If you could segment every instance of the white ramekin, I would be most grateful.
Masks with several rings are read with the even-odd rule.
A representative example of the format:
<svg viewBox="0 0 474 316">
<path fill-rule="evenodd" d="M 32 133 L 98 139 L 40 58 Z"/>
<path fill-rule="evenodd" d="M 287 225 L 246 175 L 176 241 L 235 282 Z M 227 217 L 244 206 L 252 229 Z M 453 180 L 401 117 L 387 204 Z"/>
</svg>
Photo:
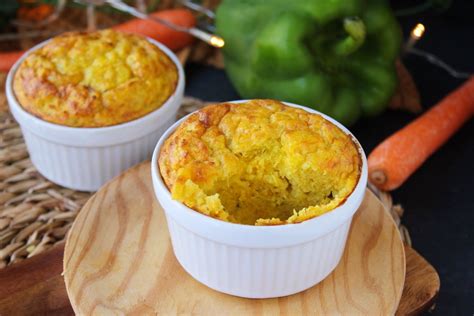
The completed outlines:
<svg viewBox="0 0 474 316">
<path fill-rule="evenodd" d="M 367 163 L 365 155 L 359 143 L 347 129 L 332 118 L 313 110 L 289 103 L 284 103 L 290 106 L 302 108 L 306 111 L 319 114 L 336 125 L 353 138 L 359 149 L 362 161 L 361 176 L 353 192 L 341 206 L 321 216 L 296 224 L 273 226 L 253 226 L 230 223 L 211 218 L 191 209 L 172 198 L 162 179 L 157 161 L 160 150 L 164 142 L 185 118 L 178 121 L 165 132 L 157 144 L 152 158 L 151 169 L 155 194 L 165 212 L 174 252 L 181 265 L 192 277 L 211 288 L 221 292 L 248 298 L 266 298 L 286 296 L 302 291 L 313 286 L 325 278 L 337 265 L 342 255 L 353 216 L 359 207 L 363 199 L 367 182 Z"/>
<path fill-rule="evenodd" d="M 182 101 L 184 90 L 184 72 L 178 58 L 166 46 L 152 39 L 147 39 L 162 50 L 174 63 L 178 72 L 178 81 L 175 91 L 160 108 L 138 119 L 114 126 L 97 128 L 79 128 L 64 126 L 47 122 L 36 117 L 23 109 L 16 98 L 13 89 L 13 77 L 19 66 L 29 53 L 39 48 L 48 42 L 42 43 L 32 48 L 17 61 L 8 74 L 6 84 L 6 93 L 11 112 L 21 128 L 32 162 L 42 175 L 53 182 L 72 189 L 86 191 L 95 191 L 106 182 L 130 167 L 148 158 L 151 154 L 159 138 L 168 127 L 175 122 L 177 113 Z"/>
</svg>

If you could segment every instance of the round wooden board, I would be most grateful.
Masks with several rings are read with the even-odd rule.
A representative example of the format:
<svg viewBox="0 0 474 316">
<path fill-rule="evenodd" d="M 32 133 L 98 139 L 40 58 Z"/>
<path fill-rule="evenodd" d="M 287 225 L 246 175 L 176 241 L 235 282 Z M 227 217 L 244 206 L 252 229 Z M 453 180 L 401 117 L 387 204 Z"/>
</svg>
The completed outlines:
<svg viewBox="0 0 474 316">
<path fill-rule="evenodd" d="M 339 265 L 331 275 L 313 288 L 292 296 L 274 299 L 256 300 L 235 297 L 214 291 L 196 281 L 181 268 L 173 253 L 164 214 L 154 197 L 150 174 L 150 163 L 144 163 L 133 168 L 106 185 L 89 200 L 76 219 L 66 243 L 64 258 L 64 276 L 69 298 L 77 315 L 133 315 L 177 314 L 228 315 L 257 314 L 275 315 L 319 314 L 386 315 L 395 313 L 401 296 L 405 277 L 405 258 L 403 245 L 395 225 L 379 201 L 371 192 L 367 191 L 364 201 L 354 219 L 344 254 Z"/>
</svg>

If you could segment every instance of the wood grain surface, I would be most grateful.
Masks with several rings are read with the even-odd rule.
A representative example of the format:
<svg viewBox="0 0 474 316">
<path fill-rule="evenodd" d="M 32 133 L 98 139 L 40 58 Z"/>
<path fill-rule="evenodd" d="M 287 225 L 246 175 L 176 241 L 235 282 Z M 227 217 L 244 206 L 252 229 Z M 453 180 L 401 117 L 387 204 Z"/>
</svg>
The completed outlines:
<svg viewBox="0 0 474 316">
<path fill-rule="evenodd" d="M 43 253 L 21 262 L 0 270 L 0 315 L 4 316 L 17 315 L 74 315 L 73 311 L 68 299 L 62 274 L 64 242 Z"/>
<path fill-rule="evenodd" d="M 440 280 L 438 274 L 431 264 L 430 264 L 412 248 L 408 246 L 405 246 L 406 262 L 406 276 L 405 285 L 400 303 L 396 315 L 398 316 L 402 316 L 406 315 L 411 316 L 417 315 L 425 311 L 430 309 L 433 305 L 438 295 L 440 287 Z"/>
<path fill-rule="evenodd" d="M 86 204 L 74 223 L 65 247 L 64 264 L 65 281 L 71 303 L 76 313 L 82 315 L 129 314 L 141 315 L 186 313 L 209 314 L 280 314 L 285 315 L 308 314 L 359 314 L 386 315 L 395 313 L 401 296 L 405 277 L 405 263 L 404 248 L 397 230 L 392 220 L 372 193 L 368 191 L 364 201 L 354 220 L 344 255 L 336 270 L 320 284 L 302 293 L 278 299 L 254 300 L 234 297 L 214 291 L 194 280 L 183 270 L 176 260 L 172 250 L 163 212 L 154 198 L 150 175 L 150 164 L 146 163 L 131 169 L 105 186 Z"/>
<path fill-rule="evenodd" d="M 68 316 L 74 314 L 66 293 L 64 281 L 61 275 L 64 246 L 59 245 L 46 252 L 8 268 L 0 270 L 0 315 L 61 315 Z M 401 316 L 406 315 L 417 315 L 429 309 L 435 300 L 440 286 L 438 275 L 436 271 L 428 262 L 409 246 L 405 246 L 406 262 L 407 267 L 405 284 L 401 300 L 396 314 Z"/>
<path fill-rule="evenodd" d="M 0 315 L 72 315 L 73 311 L 66 294 L 65 284 L 61 275 L 63 254 L 63 246 L 59 245 L 46 252 L 7 268 L 0 270 Z M 414 250 L 407 246 L 405 248 L 406 260 L 406 279 L 401 301 L 396 314 L 401 315 L 416 315 L 428 309 L 432 304 L 439 290 L 440 285 L 438 275 L 435 269 Z"/>
</svg>

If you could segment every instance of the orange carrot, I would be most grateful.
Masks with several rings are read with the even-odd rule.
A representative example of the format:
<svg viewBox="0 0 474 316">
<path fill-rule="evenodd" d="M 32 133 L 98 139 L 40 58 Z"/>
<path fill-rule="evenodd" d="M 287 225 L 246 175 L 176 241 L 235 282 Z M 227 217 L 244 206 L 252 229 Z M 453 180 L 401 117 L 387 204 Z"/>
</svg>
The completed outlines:
<svg viewBox="0 0 474 316">
<path fill-rule="evenodd" d="M 412 122 L 385 140 L 372 151 L 368 158 L 369 174 L 369 180 L 382 190 L 394 190 L 404 183 L 414 171 L 422 165 L 425 160 L 441 146 L 467 121 L 474 115 L 474 77 L 471 77 L 467 82 L 447 96 L 436 105 Z"/>
<path fill-rule="evenodd" d="M 4 72 L 8 71 L 19 58 L 23 55 L 24 51 L 10 51 L 12 52 L 8 52 L 0 53 L 0 71 Z"/>
<path fill-rule="evenodd" d="M 149 20 L 134 19 L 114 27 L 113 29 L 124 32 L 140 34 L 154 39 L 164 44 L 172 50 L 178 50 L 192 43 L 193 39 L 189 34 L 175 31 L 159 23 Z M 163 10 L 152 13 L 151 15 L 184 27 L 191 27 L 195 25 L 196 21 L 194 15 L 189 10 L 183 9 L 172 9 L 170 10 Z"/>
<path fill-rule="evenodd" d="M 114 26 L 113 29 L 124 32 L 140 34 L 154 39 L 162 43 L 174 51 L 178 50 L 192 43 L 193 39 L 189 34 L 175 31 L 163 25 L 153 21 L 137 19 L 133 19 L 122 24 Z M 173 23 L 180 26 L 191 27 L 195 25 L 196 21 L 194 16 L 189 10 L 183 9 L 173 9 L 154 12 L 151 15 Z M 20 56 L 25 52 L 23 51 L 13 51 L 9 52 L 0 53 L 0 71 L 4 72 L 9 70 Z"/>
</svg>

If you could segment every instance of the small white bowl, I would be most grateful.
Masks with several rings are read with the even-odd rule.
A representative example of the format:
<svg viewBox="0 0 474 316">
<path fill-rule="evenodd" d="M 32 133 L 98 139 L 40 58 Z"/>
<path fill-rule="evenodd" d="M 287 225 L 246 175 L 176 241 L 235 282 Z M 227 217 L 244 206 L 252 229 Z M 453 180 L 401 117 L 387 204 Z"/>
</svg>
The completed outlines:
<svg viewBox="0 0 474 316">
<path fill-rule="evenodd" d="M 151 163 L 152 178 L 155 194 L 165 212 L 174 252 L 182 267 L 195 279 L 211 288 L 224 293 L 249 298 L 268 298 L 285 296 L 300 292 L 313 286 L 325 278 L 338 264 L 342 255 L 353 216 L 359 207 L 363 199 L 367 182 L 367 161 L 361 146 L 347 129 L 335 120 L 319 112 L 297 105 L 285 103 L 290 106 L 304 109 L 309 112 L 319 114 L 337 126 L 353 138 L 358 147 L 362 161 L 361 175 L 355 189 L 343 204 L 324 215 L 299 223 L 274 226 L 252 226 L 225 222 L 204 215 L 171 198 L 170 193 L 163 181 L 158 167 L 158 157 L 163 143 L 186 117 L 178 121 L 165 132 L 156 146 Z M 233 101 L 237 103 L 245 101 Z"/>
<path fill-rule="evenodd" d="M 81 128 L 64 126 L 48 122 L 38 118 L 23 109 L 16 98 L 13 89 L 13 77 L 20 64 L 28 54 L 46 44 L 46 41 L 32 48 L 18 60 L 9 72 L 6 82 L 6 93 L 11 112 L 20 126 L 33 164 L 44 177 L 55 183 L 72 189 L 86 191 L 95 191 L 106 182 L 130 167 L 150 157 L 156 143 L 165 130 L 176 120 L 176 115 L 182 101 L 184 90 L 184 72 L 178 58 L 164 45 L 152 39 L 147 39 L 165 53 L 174 63 L 178 72 L 178 82 L 174 92 L 160 108 L 142 117 L 129 122 L 108 127 L 92 128 Z"/>
</svg>

